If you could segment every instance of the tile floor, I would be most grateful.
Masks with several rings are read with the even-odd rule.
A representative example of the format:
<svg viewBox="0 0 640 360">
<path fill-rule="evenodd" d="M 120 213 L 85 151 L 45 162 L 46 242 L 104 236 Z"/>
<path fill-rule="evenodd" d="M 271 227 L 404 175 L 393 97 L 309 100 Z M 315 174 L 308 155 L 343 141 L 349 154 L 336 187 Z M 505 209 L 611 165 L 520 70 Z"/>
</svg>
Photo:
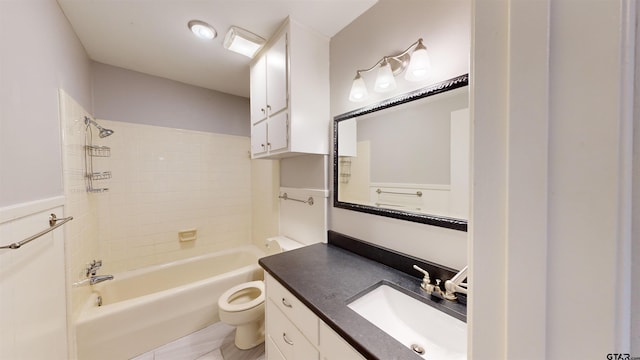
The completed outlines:
<svg viewBox="0 0 640 360">
<path fill-rule="evenodd" d="M 233 345 L 234 333 L 235 328 L 221 322 L 218 322 L 208 327 L 143 354 L 132 359 L 133 360 L 265 360 L 264 349 L 264 344 L 256 348 L 244 351 L 238 349 Z"/>
</svg>

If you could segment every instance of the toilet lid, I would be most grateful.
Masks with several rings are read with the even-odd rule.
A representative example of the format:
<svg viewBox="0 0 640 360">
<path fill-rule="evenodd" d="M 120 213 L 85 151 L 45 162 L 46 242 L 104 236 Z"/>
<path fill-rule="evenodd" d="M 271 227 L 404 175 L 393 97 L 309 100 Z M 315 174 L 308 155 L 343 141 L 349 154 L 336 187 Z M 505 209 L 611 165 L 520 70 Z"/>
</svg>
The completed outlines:
<svg viewBox="0 0 640 360">
<path fill-rule="evenodd" d="M 265 290 L 263 281 L 251 281 L 253 282 L 248 282 L 237 285 L 229 289 L 220 296 L 218 303 L 219 308 L 228 312 L 234 312 L 247 310 L 259 305 L 265 301 Z M 237 304 L 230 303 L 229 300 L 231 298 L 237 293 L 243 290 L 252 289 L 250 288 L 259 289 L 260 295 L 248 302 Z"/>
</svg>

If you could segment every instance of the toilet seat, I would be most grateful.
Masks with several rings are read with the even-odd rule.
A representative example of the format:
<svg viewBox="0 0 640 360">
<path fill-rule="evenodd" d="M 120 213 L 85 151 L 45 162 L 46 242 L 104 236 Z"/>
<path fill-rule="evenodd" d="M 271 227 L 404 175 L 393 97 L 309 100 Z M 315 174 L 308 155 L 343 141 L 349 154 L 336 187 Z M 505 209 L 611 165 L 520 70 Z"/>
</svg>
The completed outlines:
<svg viewBox="0 0 640 360">
<path fill-rule="evenodd" d="M 265 290 L 263 281 L 252 281 L 237 285 L 229 289 L 220 296 L 218 303 L 219 308 L 228 312 L 236 312 L 248 310 L 265 302 Z M 233 296 L 242 291 L 246 291 L 252 289 L 256 289 L 261 293 L 257 297 L 248 302 L 237 304 L 230 303 L 230 300 Z"/>
</svg>

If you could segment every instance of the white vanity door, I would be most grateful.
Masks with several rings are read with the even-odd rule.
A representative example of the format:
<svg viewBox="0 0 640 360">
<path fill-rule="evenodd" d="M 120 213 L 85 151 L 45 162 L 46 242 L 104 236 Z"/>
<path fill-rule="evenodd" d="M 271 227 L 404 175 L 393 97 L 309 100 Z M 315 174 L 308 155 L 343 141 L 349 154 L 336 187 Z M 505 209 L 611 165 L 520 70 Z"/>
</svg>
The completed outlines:
<svg viewBox="0 0 640 360">
<path fill-rule="evenodd" d="M 352 347 L 326 324 L 320 320 L 320 340 L 321 360 L 366 360 L 363 356 Z"/>
</svg>

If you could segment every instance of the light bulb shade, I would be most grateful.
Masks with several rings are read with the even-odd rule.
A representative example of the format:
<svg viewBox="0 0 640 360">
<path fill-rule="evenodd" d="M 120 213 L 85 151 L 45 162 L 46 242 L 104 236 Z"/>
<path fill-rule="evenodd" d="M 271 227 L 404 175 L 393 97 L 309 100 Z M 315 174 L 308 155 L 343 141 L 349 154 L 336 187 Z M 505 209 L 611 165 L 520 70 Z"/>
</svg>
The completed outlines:
<svg viewBox="0 0 640 360">
<path fill-rule="evenodd" d="M 420 42 L 411 56 L 409 64 L 405 73 L 405 79 L 409 81 L 418 81 L 423 80 L 430 76 L 431 72 L 431 64 L 429 56 L 427 52 L 426 47 Z"/>
<path fill-rule="evenodd" d="M 377 76 L 375 81 L 374 90 L 381 93 L 390 91 L 395 89 L 396 85 L 394 76 L 391 67 L 386 59 L 385 59 L 380 66 L 378 70 Z"/>
<path fill-rule="evenodd" d="M 353 102 L 357 102 L 364 101 L 368 96 L 368 92 L 365 84 L 362 78 L 359 73 L 358 73 L 354 79 L 353 82 L 350 93 L 349 100 Z"/>
<path fill-rule="evenodd" d="M 205 40 L 209 40 L 213 39 L 218 35 L 214 28 L 205 22 L 198 20 L 193 20 L 188 23 L 189 28 L 193 33 L 193 34 L 200 38 Z"/>
<path fill-rule="evenodd" d="M 259 36 L 241 28 L 231 26 L 224 39 L 224 47 L 227 49 L 246 56 L 252 58 L 264 44 L 265 40 Z"/>
</svg>

